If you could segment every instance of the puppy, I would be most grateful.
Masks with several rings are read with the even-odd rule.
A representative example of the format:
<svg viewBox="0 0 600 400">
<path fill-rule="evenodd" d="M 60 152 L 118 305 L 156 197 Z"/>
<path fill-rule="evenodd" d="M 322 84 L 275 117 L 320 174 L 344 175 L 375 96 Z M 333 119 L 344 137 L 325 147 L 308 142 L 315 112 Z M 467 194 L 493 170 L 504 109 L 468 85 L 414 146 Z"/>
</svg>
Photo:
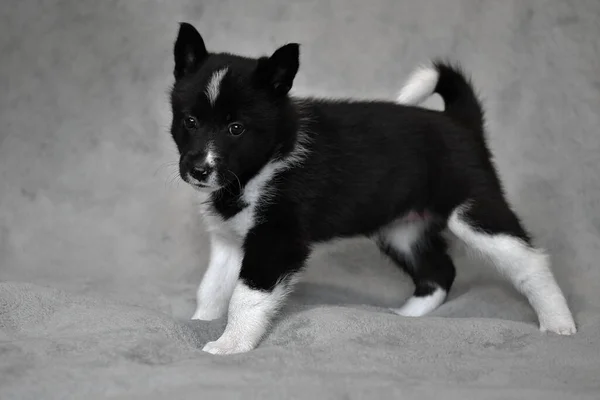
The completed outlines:
<svg viewBox="0 0 600 400">
<path fill-rule="evenodd" d="M 563 295 L 552 274 L 546 254 L 533 246 L 531 238 L 507 203 L 485 139 L 483 110 L 470 84 L 459 69 L 440 62 L 417 70 L 401 91 L 397 102 L 303 99 L 288 96 L 299 67 L 299 44 L 288 44 L 276 50 L 270 57 L 250 58 L 224 53 L 209 53 L 200 34 L 191 24 L 181 23 L 174 48 L 174 85 L 171 93 L 172 117 L 171 133 L 180 153 L 180 177 L 203 195 L 202 213 L 211 238 L 211 260 L 197 293 L 197 308 L 193 319 L 210 320 L 229 314 L 225 331 L 217 341 L 207 343 L 203 350 L 215 354 L 244 353 L 256 347 L 302 271 L 314 245 L 337 239 L 362 235 L 373 239 L 380 249 L 412 278 L 416 287 L 413 296 L 401 307 L 392 311 L 404 316 L 422 316 L 443 303 L 456 275 L 443 234 L 446 229 L 489 260 L 527 299 L 537 314 L 541 330 L 566 335 L 576 333 L 575 324 Z M 414 107 L 436 91 L 445 101 L 445 110 L 440 112 Z"/>
</svg>

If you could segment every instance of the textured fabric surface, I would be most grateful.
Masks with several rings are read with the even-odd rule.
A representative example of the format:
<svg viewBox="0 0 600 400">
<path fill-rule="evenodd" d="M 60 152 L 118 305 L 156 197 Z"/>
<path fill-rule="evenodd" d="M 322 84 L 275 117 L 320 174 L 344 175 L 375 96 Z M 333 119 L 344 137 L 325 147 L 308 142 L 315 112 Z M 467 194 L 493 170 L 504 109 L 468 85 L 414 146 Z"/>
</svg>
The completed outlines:
<svg viewBox="0 0 600 400">
<path fill-rule="evenodd" d="M 157 398 L 280 398 L 533 399 L 600 398 L 600 375 L 600 135 L 600 3 L 596 0 L 558 1 L 335 0 L 327 1 L 135 0 L 127 1 L 5 0 L 0 10 L 0 399 Z M 429 317 L 412 319 L 390 314 L 386 307 L 400 305 L 412 292 L 410 281 L 382 257 L 371 243 L 358 240 L 313 259 L 295 294 L 261 346 L 247 354 L 219 358 L 199 351 L 205 342 L 219 337 L 225 321 L 193 322 L 194 296 L 208 258 L 207 238 L 194 206 L 194 191 L 176 179 L 177 153 L 168 134 L 170 113 L 166 93 L 172 81 L 172 45 L 180 20 L 195 23 L 211 49 L 254 55 L 268 53 L 290 40 L 302 43 L 301 67 L 294 93 L 393 99 L 403 80 L 417 64 L 437 55 L 459 60 L 472 75 L 488 109 L 489 139 L 512 203 L 540 244 L 551 252 L 554 272 L 572 307 L 580 333 L 570 338 L 539 334 L 534 313 L 523 298 L 494 274 L 488 265 L 457 250 L 458 278 L 447 302 Z"/>
</svg>

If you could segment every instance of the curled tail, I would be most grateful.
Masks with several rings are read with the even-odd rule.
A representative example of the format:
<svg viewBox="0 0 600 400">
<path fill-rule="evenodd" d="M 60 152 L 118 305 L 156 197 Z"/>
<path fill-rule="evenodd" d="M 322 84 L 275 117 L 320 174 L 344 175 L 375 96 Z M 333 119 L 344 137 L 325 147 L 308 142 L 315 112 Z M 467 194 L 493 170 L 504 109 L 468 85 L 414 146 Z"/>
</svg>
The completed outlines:
<svg viewBox="0 0 600 400">
<path fill-rule="evenodd" d="M 397 103 L 407 105 L 419 105 L 434 93 L 438 93 L 444 101 L 445 107 L 444 113 L 464 126 L 483 134 L 484 130 L 484 115 L 482 106 L 469 79 L 460 68 L 440 61 L 436 61 L 429 65 L 420 67 L 412 74 L 398 94 Z"/>
</svg>

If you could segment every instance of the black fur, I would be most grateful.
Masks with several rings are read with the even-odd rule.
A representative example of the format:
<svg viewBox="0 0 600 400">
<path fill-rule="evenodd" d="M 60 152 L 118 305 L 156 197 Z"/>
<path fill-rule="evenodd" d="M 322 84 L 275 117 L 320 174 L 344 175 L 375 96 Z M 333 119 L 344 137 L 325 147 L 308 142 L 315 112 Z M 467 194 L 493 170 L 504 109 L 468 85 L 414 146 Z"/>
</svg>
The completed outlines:
<svg viewBox="0 0 600 400">
<path fill-rule="evenodd" d="M 443 63 L 436 63 L 440 77 L 436 91 L 445 99 L 446 111 L 439 112 L 382 101 L 294 99 L 287 95 L 298 69 L 298 45 L 292 44 L 282 47 L 269 58 L 254 59 L 227 54 L 207 52 L 201 37 L 190 25 L 182 24 L 175 50 L 175 83 L 172 93 L 172 134 L 181 155 L 180 169 L 183 179 L 197 160 L 204 159 L 207 141 L 212 141 L 219 155 L 217 174 L 222 187 L 211 194 L 212 209 L 225 219 L 231 218 L 247 206 L 240 198 L 241 189 L 270 161 L 284 159 L 293 151 L 301 134 L 308 138 L 308 152 L 303 161 L 277 174 L 269 184 L 271 197 L 258 208 L 257 223 L 245 237 L 241 278 L 254 289 L 271 290 L 277 282 L 303 267 L 313 245 L 336 238 L 362 235 L 375 238 L 383 252 L 410 274 L 416 285 L 415 296 L 428 295 L 437 285 L 449 290 L 455 277 L 454 265 L 446 253 L 446 244 L 441 234 L 452 211 L 469 202 L 465 214 L 474 226 L 485 231 L 507 233 L 529 242 L 529 237 L 507 204 L 485 140 L 482 108 L 470 84 L 459 69 Z M 432 220 L 419 247 L 409 259 L 379 235 L 381 228 L 412 212 L 429 215 Z M 209 104 L 205 91 L 213 72 L 228 67 L 215 106 Z M 240 136 L 229 135 L 227 128 L 234 121 L 243 123 L 247 130 Z M 199 122 L 198 128 L 186 130 L 182 119 L 193 115 Z"/>
</svg>

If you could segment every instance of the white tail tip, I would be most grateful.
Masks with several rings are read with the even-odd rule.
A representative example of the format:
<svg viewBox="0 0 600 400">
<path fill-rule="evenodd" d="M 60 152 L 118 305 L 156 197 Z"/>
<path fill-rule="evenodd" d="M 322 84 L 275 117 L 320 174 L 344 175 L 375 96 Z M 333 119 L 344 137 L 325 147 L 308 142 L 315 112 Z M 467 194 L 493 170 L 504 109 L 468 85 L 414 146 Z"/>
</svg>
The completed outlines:
<svg viewBox="0 0 600 400">
<path fill-rule="evenodd" d="M 404 105 L 418 105 L 424 101 L 433 94 L 439 79 L 439 71 L 433 66 L 421 66 L 414 71 L 408 79 L 398 94 L 396 102 Z"/>
</svg>

